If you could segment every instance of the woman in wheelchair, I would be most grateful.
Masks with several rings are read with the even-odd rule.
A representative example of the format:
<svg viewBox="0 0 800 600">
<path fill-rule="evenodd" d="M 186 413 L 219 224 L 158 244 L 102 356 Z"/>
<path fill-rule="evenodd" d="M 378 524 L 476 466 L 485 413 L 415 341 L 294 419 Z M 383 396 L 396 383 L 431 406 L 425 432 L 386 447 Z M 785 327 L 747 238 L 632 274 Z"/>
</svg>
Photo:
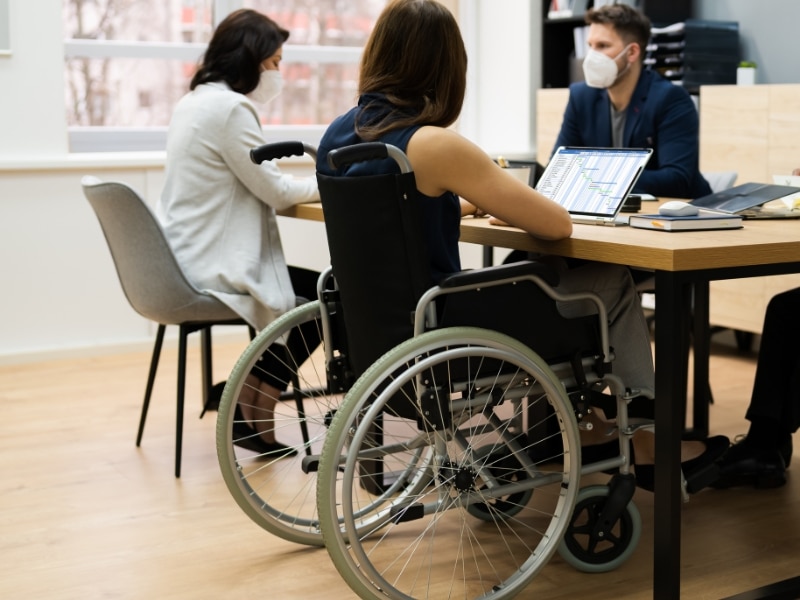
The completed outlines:
<svg viewBox="0 0 800 600">
<path fill-rule="evenodd" d="M 486 213 L 544 240 L 559 240 L 571 236 L 573 222 L 562 207 L 507 173 L 476 145 L 449 128 L 460 115 L 466 87 L 467 54 L 456 21 L 446 8 L 433 0 L 397 0 L 389 4 L 380 17 L 362 56 L 358 105 L 332 122 L 320 142 L 316 169 L 323 175 L 367 175 L 397 171 L 397 165 L 391 160 L 353 163 L 337 173 L 328 166 L 328 152 L 352 144 L 375 141 L 394 145 L 406 153 L 415 174 L 418 194 L 424 199 L 425 235 L 434 282 L 461 269 L 458 248 L 460 217 L 478 212 Z M 608 309 L 610 345 L 615 349 L 614 373 L 642 395 L 630 401 L 630 416 L 653 418 L 654 369 L 649 334 L 634 285 L 627 267 L 592 262 L 572 269 L 554 256 L 560 279 L 557 290 L 564 292 L 593 292 L 601 298 Z M 703 442 L 684 442 L 684 474 L 689 482 L 695 472 L 705 471 L 730 445 L 725 436 L 716 436 Z M 640 431 L 633 437 L 637 484 L 652 491 L 654 438 L 650 431 Z M 607 429 L 594 427 L 600 438 L 582 443 L 605 442 L 584 447 L 584 463 L 618 451 L 618 443 L 605 435 Z M 432 52 L 429 40 L 442 40 L 443 51 Z"/>
</svg>

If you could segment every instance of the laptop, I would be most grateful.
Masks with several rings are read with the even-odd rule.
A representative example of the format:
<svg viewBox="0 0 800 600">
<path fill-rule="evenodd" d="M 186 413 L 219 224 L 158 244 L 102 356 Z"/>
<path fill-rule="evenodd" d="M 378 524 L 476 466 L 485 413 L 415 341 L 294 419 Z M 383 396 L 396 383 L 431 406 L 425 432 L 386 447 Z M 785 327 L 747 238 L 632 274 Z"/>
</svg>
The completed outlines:
<svg viewBox="0 0 800 600">
<path fill-rule="evenodd" d="M 692 200 L 691 203 L 702 208 L 741 215 L 747 219 L 800 218 L 800 210 L 795 210 L 795 206 L 800 202 L 800 187 L 788 185 L 755 183 L 750 182 Z"/>
<path fill-rule="evenodd" d="M 536 186 L 537 191 L 552 199 L 567 209 L 574 223 L 612 226 L 628 224 L 628 216 L 620 214 L 624 203 L 652 154 L 652 148 L 603 148 L 562 146 L 556 150 Z"/>
</svg>

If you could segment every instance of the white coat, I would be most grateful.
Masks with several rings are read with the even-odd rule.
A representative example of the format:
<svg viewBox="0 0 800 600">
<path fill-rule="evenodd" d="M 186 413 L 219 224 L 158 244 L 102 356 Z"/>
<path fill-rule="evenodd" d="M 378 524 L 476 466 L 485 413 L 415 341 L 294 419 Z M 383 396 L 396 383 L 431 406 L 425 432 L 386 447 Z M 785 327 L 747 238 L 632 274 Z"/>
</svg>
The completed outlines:
<svg viewBox="0 0 800 600">
<path fill-rule="evenodd" d="M 195 286 L 214 295 L 257 329 L 261 329 L 281 314 L 294 307 L 295 298 L 282 248 L 275 212 L 293 205 L 320 199 L 314 178 L 295 178 L 282 172 L 272 163 L 253 164 L 249 156 L 250 149 L 265 143 L 256 108 L 246 96 L 233 91 L 224 83 L 201 84 L 180 100 L 172 116 L 167 141 L 166 181 L 156 212 L 180 264 Z"/>
</svg>

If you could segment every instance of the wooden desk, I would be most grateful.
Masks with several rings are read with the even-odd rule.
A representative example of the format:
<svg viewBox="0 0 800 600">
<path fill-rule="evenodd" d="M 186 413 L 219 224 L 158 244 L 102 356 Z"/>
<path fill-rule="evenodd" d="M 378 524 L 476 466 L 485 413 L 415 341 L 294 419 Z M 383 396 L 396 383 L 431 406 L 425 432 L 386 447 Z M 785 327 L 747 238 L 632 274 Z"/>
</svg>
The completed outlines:
<svg viewBox="0 0 800 600">
<path fill-rule="evenodd" d="M 654 270 L 658 303 L 658 324 L 655 335 L 656 408 L 655 415 L 659 434 L 656 438 L 656 468 L 654 507 L 654 564 L 653 597 L 658 600 L 680 598 L 680 542 L 681 536 L 680 445 L 683 428 L 685 365 L 682 340 L 673 333 L 689 330 L 691 290 L 708 294 L 708 281 L 800 272 L 800 235 L 794 221 L 748 221 L 741 230 L 669 233 L 623 227 L 575 225 L 572 238 L 555 242 L 538 240 L 516 228 L 490 226 L 487 219 L 462 219 L 461 241 L 605 262 Z M 294 207 L 283 215 L 323 221 L 321 207 L 317 204 Z M 706 391 L 697 389 L 698 381 L 708 381 L 708 363 L 696 365 L 695 398 L 702 397 Z M 708 311 L 694 317 L 705 322 L 707 331 Z M 707 345 L 707 340 L 696 340 Z"/>
</svg>

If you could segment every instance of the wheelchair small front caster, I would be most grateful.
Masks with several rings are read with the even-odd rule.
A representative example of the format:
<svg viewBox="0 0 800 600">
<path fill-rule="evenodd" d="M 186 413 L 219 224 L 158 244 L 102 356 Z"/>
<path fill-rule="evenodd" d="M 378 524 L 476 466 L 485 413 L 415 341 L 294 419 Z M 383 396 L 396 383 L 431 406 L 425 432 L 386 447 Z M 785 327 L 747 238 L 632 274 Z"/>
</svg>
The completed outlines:
<svg viewBox="0 0 800 600">
<path fill-rule="evenodd" d="M 639 511 L 632 502 L 628 502 L 618 520 L 609 528 L 597 527 L 602 512 L 608 499 L 610 490 L 608 486 L 597 485 L 584 488 L 579 491 L 572 518 L 558 549 L 559 554 L 569 564 L 581 572 L 598 573 L 614 570 L 625 562 L 633 554 L 641 535 L 642 526 Z"/>
</svg>

